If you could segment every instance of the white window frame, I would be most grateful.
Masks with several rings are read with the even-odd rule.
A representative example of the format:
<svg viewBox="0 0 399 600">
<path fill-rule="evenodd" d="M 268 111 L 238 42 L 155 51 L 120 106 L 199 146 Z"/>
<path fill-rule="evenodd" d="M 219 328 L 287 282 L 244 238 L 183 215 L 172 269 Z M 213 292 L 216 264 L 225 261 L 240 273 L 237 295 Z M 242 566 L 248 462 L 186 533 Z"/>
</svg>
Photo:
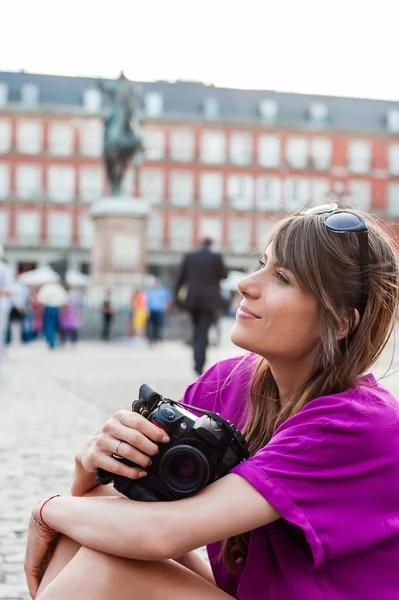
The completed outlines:
<svg viewBox="0 0 399 600">
<path fill-rule="evenodd" d="M 160 93 L 153 91 L 149 91 L 145 94 L 144 101 L 144 111 L 147 116 L 155 118 L 161 116 L 163 112 L 163 97 Z"/>
<path fill-rule="evenodd" d="M 89 88 L 83 91 L 83 107 L 86 112 L 92 114 L 96 114 L 101 111 L 102 103 L 102 94 L 100 90 L 95 88 Z"/>
<path fill-rule="evenodd" d="M 26 83 L 22 84 L 20 92 L 21 94 L 21 102 L 24 106 L 29 107 L 34 107 L 39 104 L 40 94 L 40 90 L 38 85 L 33 83 Z"/>
<path fill-rule="evenodd" d="M 278 104 L 275 100 L 271 99 L 263 99 L 259 104 L 259 116 L 261 121 L 268 123 L 273 123 L 277 120 L 279 111 Z"/>
<path fill-rule="evenodd" d="M 300 210 L 310 204 L 310 184 L 309 179 L 302 177 L 290 177 L 285 180 L 285 199 L 284 206 L 287 211 L 292 212 Z"/>
<path fill-rule="evenodd" d="M 42 166 L 39 164 L 17 164 L 15 174 L 16 193 L 19 199 L 24 200 L 41 200 L 43 191 L 42 182 Z"/>
<path fill-rule="evenodd" d="M 310 197 L 311 203 L 315 206 L 324 204 L 329 202 L 328 195 L 330 191 L 330 182 L 328 178 L 315 177 L 310 180 Z"/>
<path fill-rule="evenodd" d="M 161 213 L 157 211 L 151 211 L 148 222 L 147 233 L 147 242 L 149 250 L 162 250 L 164 247 L 164 221 L 163 217 Z"/>
<path fill-rule="evenodd" d="M 74 130 L 72 124 L 67 122 L 53 122 L 49 124 L 48 137 L 48 149 L 50 154 L 57 156 L 69 156 L 73 153 L 74 139 Z M 60 137 L 62 141 L 60 143 Z"/>
<path fill-rule="evenodd" d="M 79 198 L 84 202 L 91 202 L 99 198 L 103 195 L 104 185 L 104 172 L 102 166 L 92 165 L 81 165 L 78 172 L 79 182 L 78 180 L 79 188 Z"/>
<path fill-rule="evenodd" d="M 218 120 L 220 117 L 220 105 L 219 101 L 215 98 L 205 98 L 203 105 L 203 112 L 205 119 L 210 120 Z"/>
<path fill-rule="evenodd" d="M 276 168 L 280 165 L 281 159 L 281 141 L 278 136 L 270 135 L 259 135 L 257 142 L 257 156 L 258 164 L 263 167 L 270 168 Z"/>
<path fill-rule="evenodd" d="M 56 203 L 70 203 L 75 199 L 76 181 L 76 170 L 70 165 L 60 165 L 49 165 L 47 172 L 47 189 L 49 200 Z M 64 182 L 58 183 L 60 179 L 69 180 L 66 186 Z"/>
<path fill-rule="evenodd" d="M 251 238 L 252 224 L 250 218 L 231 218 L 228 222 L 228 246 L 230 251 L 235 254 L 245 254 L 249 252 L 251 248 Z"/>
<path fill-rule="evenodd" d="M 185 207 L 190 205 L 193 201 L 194 189 L 194 177 L 192 171 L 178 170 L 174 170 L 170 172 L 169 191 L 170 203 L 174 206 Z"/>
<path fill-rule="evenodd" d="M 258 176 L 256 183 L 256 208 L 260 211 L 277 211 L 282 209 L 282 187 L 280 178 L 273 176 Z"/>
<path fill-rule="evenodd" d="M 0 162 L 0 199 L 5 199 L 9 197 L 10 191 L 10 167 L 8 163 L 4 162 Z"/>
<path fill-rule="evenodd" d="M 169 229 L 170 249 L 178 251 L 186 251 L 193 248 L 194 236 L 194 223 L 191 216 L 178 216 L 174 215 L 170 217 L 169 223 L 170 231 Z"/>
<path fill-rule="evenodd" d="M 4 82 L 0 82 L 0 108 L 6 107 L 8 103 L 8 91 L 9 93 L 8 85 Z"/>
<path fill-rule="evenodd" d="M 306 169 L 308 165 L 309 147 L 309 140 L 304 137 L 294 136 L 296 137 L 289 137 L 286 142 L 286 159 L 289 166 L 294 169 Z"/>
<path fill-rule="evenodd" d="M 387 116 L 387 129 L 392 133 L 398 133 L 399 131 L 399 110 L 397 109 L 390 109 L 387 113 L 386 118 Z"/>
<path fill-rule="evenodd" d="M 348 191 L 350 195 L 350 202 L 353 207 L 366 212 L 370 209 L 371 204 L 372 190 L 371 182 L 367 179 L 361 180 L 359 179 L 349 180 L 348 187 Z"/>
<path fill-rule="evenodd" d="M 5 209 L 0 209 L 0 238 L 3 242 L 7 240 L 9 236 L 10 226 L 10 217 L 9 212 Z"/>
<path fill-rule="evenodd" d="M 29 120 L 19 120 L 17 123 L 17 151 L 26 154 L 38 154 L 42 151 L 43 137 L 43 127 L 41 121 Z M 31 129 L 29 133 L 29 128 Z"/>
<path fill-rule="evenodd" d="M 223 187 L 224 183 L 223 178 L 223 174 L 219 172 L 215 172 L 211 171 L 207 172 L 200 172 L 199 181 L 199 194 L 201 206 L 205 208 L 220 208 L 223 201 Z"/>
<path fill-rule="evenodd" d="M 261 252 L 265 249 L 269 241 L 271 234 L 275 228 L 276 224 L 275 220 L 267 219 L 259 219 L 259 217 L 256 221 L 256 242 L 258 250 Z"/>
<path fill-rule="evenodd" d="M 72 244 L 73 228 L 72 214 L 68 212 L 49 211 L 47 215 L 47 241 L 51 246 L 62 247 L 68 247 Z M 57 219 L 63 221 L 68 224 L 66 231 L 59 232 L 59 223 L 56 228 L 57 230 L 53 232 L 54 224 L 56 223 Z M 61 229 L 63 229 L 62 225 Z"/>
<path fill-rule="evenodd" d="M 0 154 L 8 154 L 11 148 L 12 135 L 11 120 L 4 118 L 0 118 Z"/>
<path fill-rule="evenodd" d="M 157 129 L 153 127 L 148 127 L 143 130 L 144 146 L 144 152 L 146 160 L 162 160 L 165 156 L 165 131 L 161 129 Z"/>
<path fill-rule="evenodd" d="M 253 137 L 251 133 L 247 132 L 233 132 L 230 136 L 229 151 L 229 155 L 231 163 L 238 165 L 247 165 L 251 163 L 252 159 Z"/>
<path fill-rule="evenodd" d="M 200 143 L 200 154 L 202 162 L 208 164 L 222 164 L 226 162 L 226 135 L 224 131 L 214 131 L 209 130 L 201 132 Z"/>
<path fill-rule="evenodd" d="M 18 242 L 24 245 L 35 245 L 39 243 L 41 232 L 41 215 L 39 211 L 33 211 L 21 210 L 17 212 L 16 219 L 16 236 Z M 30 216 L 34 219 L 29 223 L 26 222 L 21 231 L 21 224 L 29 219 Z"/>
<path fill-rule="evenodd" d="M 395 217 L 399 216 L 399 182 L 388 182 L 387 195 L 388 195 L 387 210 L 389 216 L 395 216 Z"/>
<path fill-rule="evenodd" d="M 195 139 L 193 130 L 187 128 L 183 129 L 173 129 L 170 134 L 170 157 L 172 160 L 184 162 L 189 162 L 194 159 Z"/>
<path fill-rule="evenodd" d="M 92 119 L 85 119 L 82 123 L 80 130 L 79 149 L 81 154 L 85 156 L 96 157 L 100 157 L 103 149 L 103 128 L 102 124 L 99 120 L 91 118 Z"/>
<path fill-rule="evenodd" d="M 353 173 L 357 173 L 361 174 L 368 173 L 371 167 L 371 154 L 372 150 L 370 141 L 366 140 L 362 140 L 350 140 L 348 144 L 348 164 L 349 170 Z"/>
<path fill-rule="evenodd" d="M 332 157 L 332 143 L 330 139 L 325 137 L 316 137 L 311 140 L 311 146 L 310 144 L 312 161 L 315 169 L 320 170 L 327 170 L 331 167 Z"/>
<path fill-rule="evenodd" d="M 163 202 L 165 198 L 165 172 L 161 169 L 156 169 L 146 168 L 140 170 L 140 191 L 142 196 L 150 201 L 151 204 L 158 204 Z"/>
<path fill-rule="evenodd" d="M 222 221 L 220 217 L 213 217 L 201 216 L 198 222 L 198 235 L 199 239 L 204 239 L 205 236 L 210 237 L 213 241 L 213 245 L 212 247 L 216 250 L 220 250 L 222 245 L 223 227 Z"/>
<path fill-rule="evenodd" d="M 251 175 L 243 174 L 230 174 L 227 179 L 227 196 L 231 207 L 236 210 L 244 210 L 242 211 L 252 210 L 254 205 L 254 179 Z"/>
<path fill-rule="evenodd" d="M 391 175 L 399 175 L 399 143 L 391 143 L 388 148 L 388 170 Z"/>
</svg>

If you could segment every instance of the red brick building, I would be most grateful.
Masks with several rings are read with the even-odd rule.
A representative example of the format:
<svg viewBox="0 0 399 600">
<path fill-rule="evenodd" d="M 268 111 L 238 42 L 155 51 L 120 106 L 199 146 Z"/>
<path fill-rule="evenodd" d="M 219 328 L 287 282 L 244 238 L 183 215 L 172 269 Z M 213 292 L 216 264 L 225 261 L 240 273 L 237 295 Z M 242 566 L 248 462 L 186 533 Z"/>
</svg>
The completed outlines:
<svg viewBox="0 0 399 600">
<path fill-rule="evenodd" d="M 126 195 L 142 194 L 152 204 L 152 211 L 148 231 L 150 266 L 168 275 L 180 259 L 182 252 L 193 248 L 204 233 L 211 234 L 225 254 L 230 268 L 245 268 L 252 252 L 264 243 L 275 220 L 284 212 L 297 210 L 308 204 L 324 202 L 328 194 L 345 195 L 353 206 L 376 213 L 399 231 L 399 102 L 217 88 L 193 82 L 155 82 L 141 84 L 143 127 L 146 151 L 140 168 L 131 167 L 124 183 Z M 88 214 L 91 201 L 106 193 L 102 156 L 101 97 L 95 79 L 0 72 L 0 239 L 6 247 L 10 262 L 19 270 L 46 263 L 67 253 L 72 265 L 83 270 L 89 269 L 92 228 Z"/>
</svg>

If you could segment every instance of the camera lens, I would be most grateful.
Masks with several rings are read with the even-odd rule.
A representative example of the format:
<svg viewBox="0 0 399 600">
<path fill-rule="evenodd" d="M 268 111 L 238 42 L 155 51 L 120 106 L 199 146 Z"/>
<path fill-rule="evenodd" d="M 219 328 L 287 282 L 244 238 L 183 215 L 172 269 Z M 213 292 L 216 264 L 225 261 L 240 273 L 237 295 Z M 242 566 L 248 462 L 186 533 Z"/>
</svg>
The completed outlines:
<svg viewBox="0 0 399 600">
<path fill-rule="evenodd" d="M 188 495 L 196 492 L 202 489 L 206 484 L 209 478 L 209 466 L 207 458 L 197 449 L 193 447 L 185 445 L 178 445 L 170 449 L 164 456 L 160 465 L 160 477 L 171 491 L 183 495 Z"/>
</svg>

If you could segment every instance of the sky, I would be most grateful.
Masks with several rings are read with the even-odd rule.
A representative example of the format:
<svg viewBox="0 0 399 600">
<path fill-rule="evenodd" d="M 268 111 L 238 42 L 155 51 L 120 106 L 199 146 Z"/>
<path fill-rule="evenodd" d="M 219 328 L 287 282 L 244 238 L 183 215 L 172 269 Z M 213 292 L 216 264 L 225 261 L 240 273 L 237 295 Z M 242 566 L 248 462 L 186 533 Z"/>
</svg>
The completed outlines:
<svg viewBox="0 0 399 600">
<path fill-rule="evenodd" d="M 140 81 L 163 80 L 197 80 L 218 86 L 399 100 L 398 55 L 398 36 L 397 27 L 399 8 L 397 0 L 275 0 L 200 0 L 95 0 L 1 0 L 0 70 L 40 72 L 55 74 L 115 77 L 123 70 L 130 79 Z"/>
</svg>

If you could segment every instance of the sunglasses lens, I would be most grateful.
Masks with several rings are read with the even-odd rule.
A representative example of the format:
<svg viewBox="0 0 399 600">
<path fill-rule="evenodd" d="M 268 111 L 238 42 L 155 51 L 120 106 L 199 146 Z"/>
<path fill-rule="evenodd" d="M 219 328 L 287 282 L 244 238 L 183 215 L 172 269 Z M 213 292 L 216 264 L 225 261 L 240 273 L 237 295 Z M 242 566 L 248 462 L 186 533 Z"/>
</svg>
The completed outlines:
<svg viewBox="0 0 399 600">
<path fill-rule="evenodd" d="M 366 224 L 361 217 L 353 213 L 347 212 L 341 212 L 330 215 L 326 218 L 325 222 L 328 228 L 337 231 L 354 231 L 363 229 L 367 228 Z"/>
<path fill-rule="evenodd" d="M 338 208 L 338 206 L 334 203 L 327 203 L 329 204 L 324 204 L 319 206 L 313 207 L 303 211 L 302 212 L 301 214 L 306 215 L 311 215 L 322 214 L 332 212 Z"/>
</svg>

